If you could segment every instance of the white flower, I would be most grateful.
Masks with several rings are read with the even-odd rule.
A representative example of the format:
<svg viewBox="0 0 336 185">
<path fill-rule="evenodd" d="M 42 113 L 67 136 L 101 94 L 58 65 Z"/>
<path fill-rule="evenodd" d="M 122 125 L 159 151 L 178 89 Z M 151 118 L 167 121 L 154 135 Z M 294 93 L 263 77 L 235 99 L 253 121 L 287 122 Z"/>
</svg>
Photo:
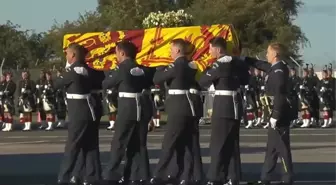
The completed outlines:
<svg viewBox="0 0 336 185">
<path fill-rule="evenodd" d="M 143 21 L 143 25 L 145 28 L 158 27 L 158 26 L 163 27 L 172 27 L 187 26 L 192 24 L 193 19 L 192 15 L 185 13 L 186 12 L 182 9 L 177 11 L 172 11 L 164 13 L 160 12 L 151 12 Z"/>
</svg>

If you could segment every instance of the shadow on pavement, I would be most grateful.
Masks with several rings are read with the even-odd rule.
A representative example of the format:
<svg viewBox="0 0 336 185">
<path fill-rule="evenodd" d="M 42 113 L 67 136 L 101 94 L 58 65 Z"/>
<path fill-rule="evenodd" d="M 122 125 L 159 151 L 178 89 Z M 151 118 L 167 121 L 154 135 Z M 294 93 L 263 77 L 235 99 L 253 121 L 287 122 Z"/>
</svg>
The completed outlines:
<svg viewBox="0 0 336 185">
<path fill-rule="evenodd" d="M 48 184 L 46 185 L 54 184 L 57 180 L 57 174 L 63 155 L 62 153 L 53 153 L 51 154 L 31 154 L 9 155 L 0 155 L 0 185 L 35 185 Z M 336 169 L 335 163 L 322 163 L 294 163 L 295 176 L 295 180 L 300 181 L 335 181 L 336 179 L 335 175 Z M 259 179 L 260 171 L 262 167 L 262 163 L 242 163 L 243 177 L 242 181 L 251 181 Z M 250 153 L 263 152 L 265 148 L 248 148 L 242 147 L 242 153 Z M 154 159 L 159 157 L 160 150 L 150 150 L 150 158 Z M 277 171 L 274 175 L 274 179 L 281 180 L 281 170 L 277 168 Z M 102 161 L 104 162 L 108 160 L 109 156 L 109 152 L 102 152 Z M 209 163 L 204 163 L 204 169 L 206 173 Z M 152 171 L 155 167 L 155 163 L 151 165 Z M 206 154 L 209 152 L 205 149 L 202 153 Z M 308 147 L 300 147 L 300 149 L 304 148 Z M 320 182 L 318 185 L 322 185 Z M 312 182 L 308 184 L 314 183 Z"/>
</svg>

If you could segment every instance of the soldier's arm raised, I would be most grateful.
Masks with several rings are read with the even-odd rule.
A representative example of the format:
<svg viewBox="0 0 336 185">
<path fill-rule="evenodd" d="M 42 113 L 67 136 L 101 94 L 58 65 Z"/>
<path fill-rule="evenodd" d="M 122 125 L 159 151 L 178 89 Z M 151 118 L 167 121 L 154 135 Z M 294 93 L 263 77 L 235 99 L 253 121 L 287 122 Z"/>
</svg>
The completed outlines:
<svg viewBox="0 0 336 185">
<path fill-rule="evenodd" d="M 272 115 L 271 117 L 277 120 L 278 120 L 284 116 L 283 113 L 283 108 L 285 104 L 286 100 L 286 92 L 287 90 L 286 85 L 288 78 L 288 77 L 282 69 L 276 69 L 272 75 L 274 75 L 275 76 L 271 78 L 274 79 L 274 84 L 271 85 L 274 86 L 274 102 Z"/>
<path fill-rule="evenodd" d="M 270 70 L 271 66 L 271 64 L 270 64 L 266 61 L 259 60 L 254 58 L 248 57 L 242 57 L 242 58 L 247 64 L 252 66 L 262 71 L 266 72 Z"/>
<path fill-rule="evenodd" d="M 164 68 L 158 67 L 157 70 L 154 75 L 153 80 L 154 84 L 158 85 L 166 81 L 168 81 L 174 78 L 176 70 L 176 68 L 175 64 L 170 64 L 168 67 Z"/>
<path fill-rule="evenodd" d="M 71 75 L 75 72 L 71 70 L 73 69 L 67 69 L 70 71 L 65 72 L 62 77 L 59 78 L 55 80 L 54 85 L 53 83 L 53 87 L 56 91 L 58 89 L 62 89 L 67 86 L 69 86 L 73 81 L 74 75 Z"/>
<path fill-rule="evenodd" d="M 205 70 L 201 75 L 199 80 L 198 81 L 199 85 L 203 88 L 208 89 L 212 84 L 215 80 L 219 79 L 219 71 L 218 66 L 219 68 L 219 63 L 215 62 L 212 66 L 212 67 Z"/>
<path fill-rule="evenodd" d="M 104 89 L 108 89 L 118 86 L 122 81 L 122 70 L 118 68 L 117 68 L 112 71 L 111 72 L 108 77 L 105 78 L 102 83 L 102 88 Z"/>
</svg>

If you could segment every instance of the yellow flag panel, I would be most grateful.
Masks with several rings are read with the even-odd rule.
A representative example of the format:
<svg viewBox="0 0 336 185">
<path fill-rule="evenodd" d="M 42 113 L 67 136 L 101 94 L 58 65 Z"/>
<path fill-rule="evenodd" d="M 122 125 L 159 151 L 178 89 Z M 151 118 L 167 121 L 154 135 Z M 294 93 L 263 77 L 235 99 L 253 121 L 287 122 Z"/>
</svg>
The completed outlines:
<svg viewBox="0 0 336 185">
<path fill-rule="evenodd" d="M 166 28 L 154 28 L 142 30 L 115 31 L 109 32 L 100 32 L 80 34 L 68 34 L 64 36 L 63 49 L 66 49 L 70 43 L 77 43 L 82 45 L 88 49 L 89 53 L 86 58 L 90 66 L 98 70 L 104 70 L 113 69 L 116 65 L 115 47 L 117 42 L 125 39 L 130 40 L 138 47 L 137 62 L 142 65 L 147 66 L 154 67 L 162 65 L 167 65 L 173 61 L 170 55 L 170 42 L 174 39 L 181 38 L 188 41 L 191 45 L 190 50 L 190 56 L 192 60 L 197 62 L 199 70 L 203 71 L 207 66 L 211 64 L 213 60 L 209 54 L 209 43 L 212 38 L 220 36 L 226 39 L 228 54 L 235 55 L 240 55 L 240 50 L 239 39 L 232 25 L 213 25 L 209 26 L 196 26 L 188 27 Z"/>
</svg>

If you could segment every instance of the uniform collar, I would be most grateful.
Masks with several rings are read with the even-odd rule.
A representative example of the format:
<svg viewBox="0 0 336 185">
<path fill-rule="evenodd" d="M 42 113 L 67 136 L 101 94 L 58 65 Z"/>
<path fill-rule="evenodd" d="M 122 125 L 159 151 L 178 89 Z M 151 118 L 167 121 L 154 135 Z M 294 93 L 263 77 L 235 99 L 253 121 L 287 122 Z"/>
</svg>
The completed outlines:
<svg viewBox="0 0 336 185">
<path fill-rule="evenodd" d="M 278 61 L 276 62 L 270 66 L 272 66 L 272 67 L 276 65 L 282 61 Z"/>
</svg>

